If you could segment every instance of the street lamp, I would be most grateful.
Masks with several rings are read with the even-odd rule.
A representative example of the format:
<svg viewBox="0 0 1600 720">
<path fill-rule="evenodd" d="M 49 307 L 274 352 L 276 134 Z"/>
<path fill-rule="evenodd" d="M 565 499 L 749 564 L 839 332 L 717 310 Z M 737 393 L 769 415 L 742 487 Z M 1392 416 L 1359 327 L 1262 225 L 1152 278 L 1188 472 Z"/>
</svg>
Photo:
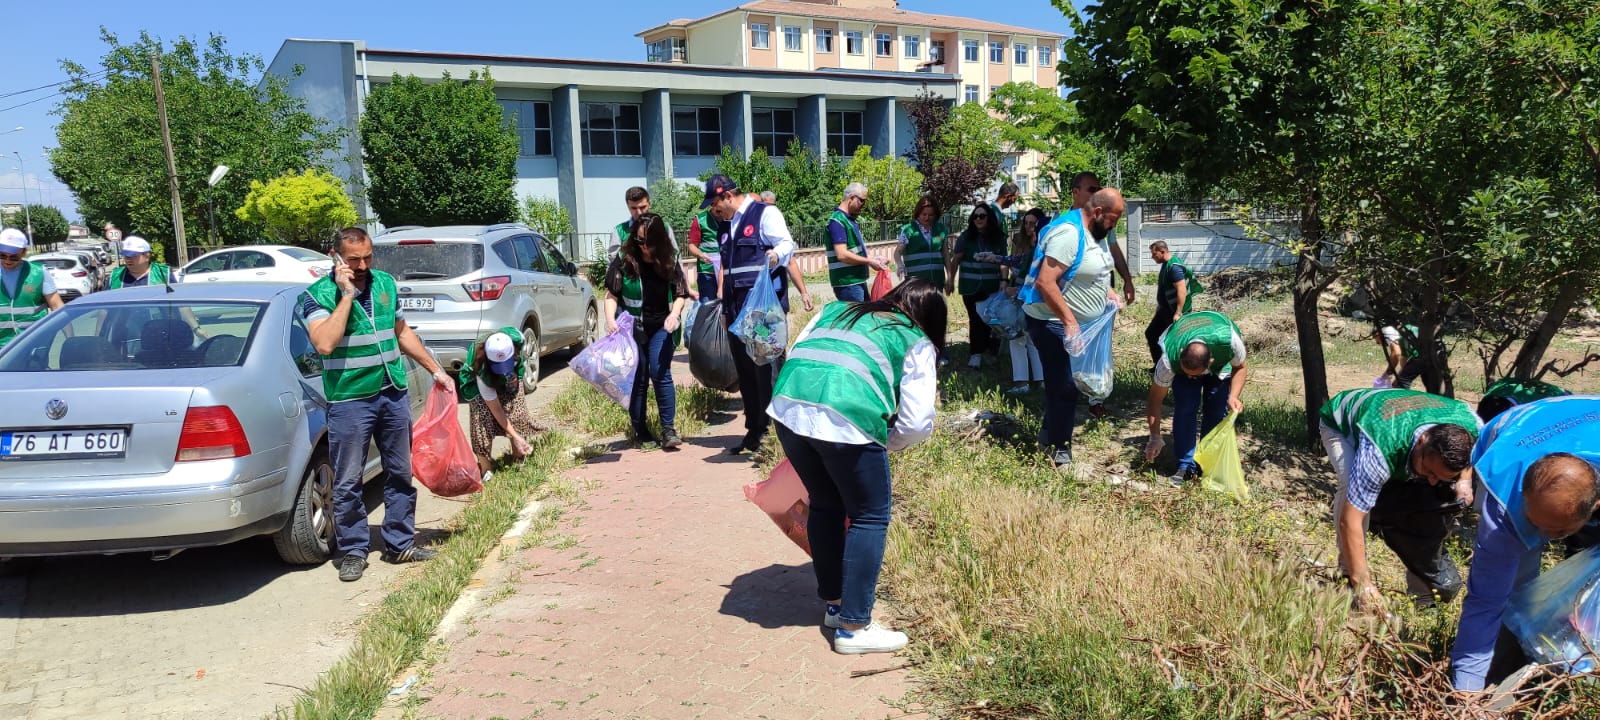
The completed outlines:
<svg viewBox="0 0 1600 720">
<path fill-rule="evenodd" d="M 13 151 L 13 155 L 17 156 L 22 179 L 23 201 L 26 229 L 25 233 L 31 244 L 33 229 L 31 223 L 31 212 L 29 208 L 28 203 L 25 163 L 21 154 L 17 151 Z"/>
<path fill-rule="evenodd" d="M 17 132 L 23 131 L 25 128 L 22 126 L 18 126 L 10 130 L 4 132 L 0 132 L 0 135 L 5 135 Z"/>
<path fill-rule="evenodd" d="M 228 173 L 230 168 L 226 165 L 217 165 L 208 178 L 208 223 L 210 230 L 212 247 L 218 247 L 218 242 L 214 211 L 214 188 Z"/>
</svg>

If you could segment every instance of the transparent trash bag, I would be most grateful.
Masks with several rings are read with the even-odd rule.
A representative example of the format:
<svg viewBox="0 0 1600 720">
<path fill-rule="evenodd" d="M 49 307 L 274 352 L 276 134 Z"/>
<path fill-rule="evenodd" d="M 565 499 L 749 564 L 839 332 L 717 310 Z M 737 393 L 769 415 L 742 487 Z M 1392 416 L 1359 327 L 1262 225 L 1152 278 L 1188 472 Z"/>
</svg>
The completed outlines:
<svg viewBox="0 0 1600 720">
<path fill-rule="evenodd" d="M 453 387 L 443 387 L 433 383 L 422 414 L 413 425 L 411 458 L 413 476 L 434 495 L 441 497 L 454 497 L 480 491 L 482 487 L 480 471 L 469 441 L 459 422 L 457 396 Z"/>
<path fill-rule="evenodd" d="M 747 353 L 757 365 L 768 365 L 785 352 L 788 340 L 787 315 L 778 297 L 771 271 L 763 265 L 751 290 L 747 296 L 743 307 L 734 320 L 730 329 L 745 345 Z"/>
<path fill-rule="evenodd" d="M 1004 292 L 997 292 L 976 305 L 981 321 L 987 324 L 999 335 L 1008 340 L 1013 340 L 1025 333 L 1024 315 L 1020 301 L 1007 297 Z"/>
<path fill-rule="evenodd" d="M 634 319 L 629 313 L 622 313 L 616 320 L 616 330 L 588 347 L 571 360 L 569 365 L 576 375 L 593 385 L 608 397 L 625 407 L 629 405 L 633 383 L 639 360 L 638 348 L 633 336 Z"/>
<path fill-rule="evenodd" d="M 1080 327 L 1081 343 L 1070 343 L 1069 348 L 1073 380 L 1079 391 L 1094 400 L 1104 400 L 1110 395 L 1113 388 L 1113 362 L 1112 353 L 1113 329 L 1118 309 L 1115 304 L 1110 304 L 1100 317 Z M 1072 352 L 1076 348 L 1081 348 L 1080 352 Z"/>
<path fill-rule="evenodd" d="M 1600 670 L 1600 567 L 1600 546 L 1574 555 L 1515 591 L 1510 599 L 1504 618 L 1505 624 L 1517 637 L 1522 647 L 1531 659 L 1559 670 L 1574 674 Z"/>
<path fill-rule="evenodd" d="M 1194 459 L 1202 471 L 1201 483 L 1205 489 L 1230 495 L 1242 502 L 1249 499 L 1249 491 L 1244 481 L 1242 467 L 1237 447 L 1237 437 L 1235 429 L 1236 413 L 1231 412 L 1196 445 Z"/>
</svg>

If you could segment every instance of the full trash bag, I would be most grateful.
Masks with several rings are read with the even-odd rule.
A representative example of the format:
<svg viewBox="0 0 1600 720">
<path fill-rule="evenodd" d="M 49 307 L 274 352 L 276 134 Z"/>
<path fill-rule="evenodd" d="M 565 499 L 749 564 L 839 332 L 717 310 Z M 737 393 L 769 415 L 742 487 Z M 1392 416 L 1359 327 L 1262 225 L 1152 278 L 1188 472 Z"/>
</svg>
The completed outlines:
<svg viewBox="0 0 1600 720">
<path fill-rule="evenodd" d="M 722 329 L 720 317 L 721 311 L 720 299 L 698 302 L 692 313 L 692 323 L 696 329 L 689 337 L 688 343 L 689 365 L 692 376 L 704 387 L 731 392 L 738 389 L 737 369 L 726 332 Z"/>
<path fill-rule="evenodd" d="M 1022 335 L 1025 331 L 1025 319 L 1020 301 L 1007 297 L 1004 292 L 997 292 L 976 305 L 981 321 L 990 326 L 997 334 L 1008 340 L 1012 340 Z"/>
<path fill-rule="evenodd" d="M 810 556 L 811 552 L 807 526 L 809 516 L 809 494 L 789 460 L 785 460 L 775 467 L 767 479 L 745 485 L 743 491 L 747 498 L 765 512 L 786 536 Z"/>
<path fill-rule="evenodd" d="M 411 458 L 413 476 L 433 494 L 442 497 L 454 497 L 480 491 L 482 487 L 480 471 L 469 441 L 458 419 L 456 393 L 454 387 L 442 387 L 435 383 L 430 391 L 422 414 L 413 425 Z"/>
<path fill-rule="evenodd" d="M 700 300 L 689 304 L 683 315 L 683 319 L 681 323 L 681 329 L 684 342 L 686 345 L 692 342 L 695 324 L 699 317 L 699 311 L 702 305 L 710 300 Z"/>
<path fill-rule="evenodd" d="M 1202 488 L 1230 495 L 1242 502 L 1249 499 L 1249 491 L 1244 481 L 1242 467 L 1238 452 L 1235 425 L 1237 413 L 1230 413 L 1198 442 L 1193 458 L 1202 470 Z"/>
<path fill-rule="evenodd" d="M 1600 660 L 1595 653 L 1600 650 L 1600 546 L 1584 551 L 1562 562 L 1513 593 L 1504 620 L 1506 627 L 1516 635 L 1522 647 L 1531 659 L 1574 674 L 1594 671 L 1600 667 Z"/>
<path fill-rule="evenodd" d="M 787 315 L 777 295 L 775 282 L 770 271 L 764 267 L 757 274 L 757 278 L 745 301 L 744 306 L 735 318 L 730 329 L 745 345 L 747 353 L 757 365 L 768 365 L 785 352 L 788 340 Z"/>
<path fill-rule="evenodd" d="M 569 364 L 575 374 L 624 407 L 629 405 L 633 383 L 639 360 L 637 345 L 633 337 L 634 320 L 631 314 L 621 313 L 616 320 L 616 330 L 579 353 Z"/>
<path fill-rule="evenodd" d="M 1107 305 L 1106 310 L 1100 317 L 1080 328 L 1081 343 L 1071 343 L 1069 347 L 1073 380 L 1079 391 L 1094 400 L 1105 400 L 1113 390 L 1113 360 L 1112 356 L 1113 332 L 1118 306 L 1113 303 Z"/>
<path fill-rule="evenodd" d="M 875 277 L 873 282 L 869 289 L 869 300 L 876 301 L 891 291 L 895 285 L 892 272 L 878 272 Z"/>
</svg>

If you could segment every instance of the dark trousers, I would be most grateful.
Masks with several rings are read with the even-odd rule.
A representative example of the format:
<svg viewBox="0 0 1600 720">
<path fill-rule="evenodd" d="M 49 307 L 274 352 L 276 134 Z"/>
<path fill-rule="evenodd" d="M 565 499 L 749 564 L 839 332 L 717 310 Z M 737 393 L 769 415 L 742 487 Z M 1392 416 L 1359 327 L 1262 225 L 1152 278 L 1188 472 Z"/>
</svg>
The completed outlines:
<svg viewBox="0 0 1600 720">
<path fill-rule="evenodd" d="M 1162 336 L 1173 323 L 1172 310 L 1158 306 L 1153 317 L 1145 330 L 1145 337 L 1152 360 L 1152 367 L 1159 362 L 1165 350 L 1161 345 L 1160 340 Z"/>
<path fill-rule="evenodd" d="M 987 294 L 975 294 L 971 295 L 960 295 L 967 312 L 969 327 L 969 354 L 978 355 L 993 352 L 998 349 L 999 343 L 977 309 L 977 304 L 988 298 Z"/>
<path fill-rule="evenodd" d="M 748 353 L 742 340 L 732 332 L 728 332 L 729 347 L 736 366 L 744 415 L 744 426 L 749 437 L 760 438 L 767 432 L 769 421 L 766 411 L 771 402 L 776 364 L 757 365 Z"/>
<path fill-rule="evenodd" d="M 1064 345 L 1064 327 L 1060 321 L 1045 321 L 1029 316 L 1025 320 L 1026 330 L 1039 355 L 1046 395 L 1046 403 L 1041 436 L 1047 452 L 1070 450 L 1075 421 L 1076 407 L 1079 392 L 1072 378 L 1071 359 Z"/>
<path fill-rule="evenodd" d="M 381 534 L 387 550 L 398 553 L 410 548 L 414 541 L 414 521 L 417 491 L 412 483 L 411 462 L 411 420 L 408 395 L 405 390 L 389 387 L 373 397 L 332 403 L 327 412 L 329 451 L 334 473 L 333 508 L 336 525 L 336 555 L 367 556 L 370 549 L 370 533 L 362 490 L 369 443 L 375 440 L 384 469 L 377 480 L 382 483 L 385 511 Z"/>
<path fill-rule="evenodd" d="M 1392 386 L 1398 389 L 1409 389 L 1417 378 L 1423 376 L 1428 367 L 1427 362 L 1421 358 L 1409 358 L 1398 371 Z"/>
<path fill-rule="evenodd" d="M 856 445 L 828 442 L 798 435 L 780 423 L 775 430 L 788 458 L 809 493 L 809 509 L 807 527 L 820 599 L 827 601 L 840 600 L 840 620 L 852 624 L 870 624 L 877 582 L 880 573 L 891 511 L 891 479 L 886 448 L 877 444 Z"/>
<path fill-rule="evenodd" d="M 1369 516 L 1368 531 L 1378 536 L 1396 555 L 1407 569 L 1408 591 L 1425 602 L 1436 593 L 1441 601 L 1447 602 L 1460 592 L 1464 584 L 1458 568 L 1445 550 L 1445 541 L 1457 524 L 1457 519 L 1463 508 L 1448 485 L 1431 486 L 1424 482 L 1392 481 L 1385 484 Z"/>
<path fill-rule="evenodd" d="M 675 388 L 671 372 L 671 362 L 675 349 L 671 333 L 663 329 L 658 329 L 646 338 L 642 328 L 635 332 L 635 340 L 641 352 L 630 398 L 629 409 L 630 420 L 636 437 L 644 437 L 648 434 L 647 413 L 649 394 L 652 384 L 655 391 L 657 407 L 663 432 L 674 427 L 675 419 Z"/>
<path fill-rule="evenodd" d="M 697 290 L 702 301 L 718 299 L 718 291 L 715 272 L 711 273 L 697 273 Z"/>
<path fill-rule="evenodd" d="M 863 282 L 845 286 L 834 286 L 832 289 L 836 299 L 841 301 L 861 303 L 868 301 L 867 283 Z"/>
</svg>

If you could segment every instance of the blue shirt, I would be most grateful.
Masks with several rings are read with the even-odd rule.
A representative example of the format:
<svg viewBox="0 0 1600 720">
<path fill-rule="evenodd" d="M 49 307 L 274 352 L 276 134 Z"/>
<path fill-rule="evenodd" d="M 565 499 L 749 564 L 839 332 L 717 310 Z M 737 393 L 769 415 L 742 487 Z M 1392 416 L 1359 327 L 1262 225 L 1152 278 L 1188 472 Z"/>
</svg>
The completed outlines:
<svg viewBox="0 0 1600 720">
<path fill-rule="evenodd" d="M 1501 629 L 1508 600 L 1514 589 L 1534 579 L 1539 573 L 1543 544 L 1529 550 L 1515 530 L 1504 505 L 1491 495 L 1485 494 L 1458 632 L 1450 652 L 1455 687 L 1460 690 L 1481 691 L 1485 686 L 1485 677 L 1492 660 L 1497 637 Z"/>
<path fill-rule="evenodd" d="M 29 267 L 26 260 L 14 270 L 6 270 L 0 267 L 0 282 L 4 283 L 4 290 L 7 296 L 15 297 L 23 276 L 23 271 Z M 52 275 L 48 268 L 43 268 L 42 294 L 47 297 L 58 292 L 57 288 Z"/>
</svg>

